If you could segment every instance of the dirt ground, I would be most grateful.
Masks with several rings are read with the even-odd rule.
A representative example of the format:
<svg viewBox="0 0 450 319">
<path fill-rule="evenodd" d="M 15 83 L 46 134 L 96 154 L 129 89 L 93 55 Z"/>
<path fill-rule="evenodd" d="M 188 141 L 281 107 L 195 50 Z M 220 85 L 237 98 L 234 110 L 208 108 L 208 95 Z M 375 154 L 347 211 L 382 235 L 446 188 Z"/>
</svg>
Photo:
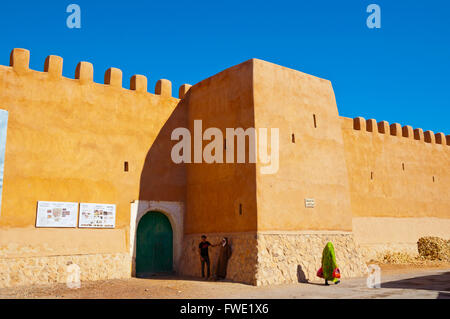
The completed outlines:
<svg viewBox="0 0 450 319">
<path fill-rule="evenodd" d="M 144 299 L 151 298 L 195 299 L 200 298 L 236 299 L 253 298 L 351 298 L 450 298 L 450 263 L 431 263 L 426 265 L 380 265 L 382 277 L 381 289 L 369 289 L 366 284 L 366 278 L 343 279 L 339 285 L 324 286 L 322 281 L 265 287 L 256 287 L 244 284 L 223 281 L 219 282 L 207 281 L 196 278 L 166 277 L 138 278 L 132 278 L 124 280 L 114 280 L 90 282 L 82 282 L 80 289 L 70 289 L 64 284 L 49 286 L 40 286 L 9 288 L 0 289 L 0 298 L 67 298 L 71 299 L 86 298 L 105 298 L 109 299 L 122 298 Z"/>
</svg>

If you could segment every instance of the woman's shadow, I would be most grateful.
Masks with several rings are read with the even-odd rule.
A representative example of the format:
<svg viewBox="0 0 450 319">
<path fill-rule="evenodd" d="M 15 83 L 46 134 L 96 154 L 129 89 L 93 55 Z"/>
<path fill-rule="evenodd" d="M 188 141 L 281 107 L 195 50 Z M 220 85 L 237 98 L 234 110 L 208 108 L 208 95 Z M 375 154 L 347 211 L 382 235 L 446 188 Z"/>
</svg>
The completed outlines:
<svg viewBox="0 0 450 319">
<path fill-rule="evenodd" d="M 324 284 L 319 283 L 309 282 L 307 278 L 306 277 L 305 273 L 303 270 L 301 265 L 298 265 L 297 268 L 297 275 L 298 283 L 306 283 L 311 285 L 315 285 L 324 286 Z"/>
</svg>

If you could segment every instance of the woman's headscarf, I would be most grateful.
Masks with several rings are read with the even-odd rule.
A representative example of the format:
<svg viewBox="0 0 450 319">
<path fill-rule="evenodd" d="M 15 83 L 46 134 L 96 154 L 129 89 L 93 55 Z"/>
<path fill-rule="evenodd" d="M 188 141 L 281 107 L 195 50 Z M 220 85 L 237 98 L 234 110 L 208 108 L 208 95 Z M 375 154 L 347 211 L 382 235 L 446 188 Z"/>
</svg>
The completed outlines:
<svg viewBox="0 0 450 319">
<path fill-rule="evenodd" d="M 222 242 L 222 246 L 224 246 L 228 245 L 228 238 L 227 237 L 223 237 L 222 241 L 223 240 L 225 240 L 225 243 Z"/>
</svg>

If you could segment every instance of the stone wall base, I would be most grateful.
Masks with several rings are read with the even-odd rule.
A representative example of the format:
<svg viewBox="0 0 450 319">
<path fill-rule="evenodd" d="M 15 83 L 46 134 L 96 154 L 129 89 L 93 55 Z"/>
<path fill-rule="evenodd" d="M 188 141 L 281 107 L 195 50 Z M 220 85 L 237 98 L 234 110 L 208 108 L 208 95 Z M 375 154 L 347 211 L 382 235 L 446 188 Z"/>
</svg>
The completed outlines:
<svg viewBox="0 0 450 319">
<path fill-rule="evenodd" d="M 355 242 L 352 233 L 346 232 L 288 232 L 284 233 L 258 233 L 258 264 L 256 276 L 256 285 L 267 285 L 319 281 L 323 280 L 316 276 L 317 271 L 321 266 L 321 258 L 323 249 L 329 240 L 333 243 L 335 250 L 338 267 L 340 268 L 342 279 L 353 277 L 359 277 L 364 276 L 367 270 L 366 266 L 360 253 L 359 248 Z"/>
<path fill-rule="evenodd" d="M 227 271 L 227 278 L 233 281 L 255 285 L 256 281 L 255 275 L 256 271 L 256 261 L 257 257 L 256 244 L 256 233 L 252 232 L 246 233 L 221 233 L 207 234 L 207 240 L 212 244 L 216 244 L 220 243 L 223 237 L 227 237 L 230 243 L 232 250 L 232 255 L 229 261 Z M 201 265 L 199 253 L 199 244 L 201 240 L 201 234 L 184 235 L 183 246 L 183 253 L 180 264 L 179 270 L 179 274 L 188 276 L 201 277 Z M 220 247 L 209 247 L 209 253 L 211 264 L 211 276 L 215 273 Z"/>
<path fill-rule="evenodd" d="M 112 254 L 95 254 L 75 255 L 8 258 L 0 258 L 0 288 L 31 285 L 43 285 L 59 283 L 66 283 L 68 273 L 67 268 L 69 262 L 78 265 L 81 271 L 80 276 L 81 281 L 87 281 L 130 278 L 131 272 L 131 262 L 129 254 L 125 253 L 114 253 Z"/>
<path fill-rule="evenodd" d="M 335 247 L 337 262 L 341 272 L 342 278 L 357 277 L 364 276 L 366 272 L 366 266 L 361 255 L 360 250 L 354 240 L 352 233 L 344 232 L 257 232 L 237 233 L 207 234 L 207 240 L 214 244 L 219 243 L 222 237 L 228 237 L 232 250 L 232 255 L 229 261 L 226 279 L 258 286 L 313 281 L 320 280 L 316 275 L 317 270 L 321 267 L 322 250 L 328 241 L 332 241 Z M 184 241 L 183 254 L 180 265 L 180 274 L 192 276 L 201 277 L 201 269 L 198 249 L 201 233 L 192 235 L 185 235 Z M 212 274 L 214 274 L 220 247 L 209 248 Z"/>
</svg>

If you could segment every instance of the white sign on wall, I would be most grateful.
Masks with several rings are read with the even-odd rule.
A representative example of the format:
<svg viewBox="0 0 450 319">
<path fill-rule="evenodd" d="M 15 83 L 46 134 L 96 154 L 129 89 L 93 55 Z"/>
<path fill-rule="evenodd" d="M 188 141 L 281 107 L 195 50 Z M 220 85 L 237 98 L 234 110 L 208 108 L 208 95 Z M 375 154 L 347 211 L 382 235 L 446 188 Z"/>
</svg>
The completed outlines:
<svg viewBox="0 0 450 319">
<path fill-rule="evenodd" d="M 58 202 L 38 201 L 37 213 L 36 222 L 36 227 L 76 227 L 77 223 L 78 207 L 78 203 L 70 202 Z"/>
<path fill-rule="evenodd" d="M 305 207 L 308 208 L 314 208 L 315 206 L 315 200 L 312 198 L 305 198 Z"/>
<path fill-rule="evenodd" d="M 106 204 L 84 203 L 80 203 L 80 213 L 78 226 L 81 228 L 115 228 L 115 222 L 116 204 Z"/>
</svg>

